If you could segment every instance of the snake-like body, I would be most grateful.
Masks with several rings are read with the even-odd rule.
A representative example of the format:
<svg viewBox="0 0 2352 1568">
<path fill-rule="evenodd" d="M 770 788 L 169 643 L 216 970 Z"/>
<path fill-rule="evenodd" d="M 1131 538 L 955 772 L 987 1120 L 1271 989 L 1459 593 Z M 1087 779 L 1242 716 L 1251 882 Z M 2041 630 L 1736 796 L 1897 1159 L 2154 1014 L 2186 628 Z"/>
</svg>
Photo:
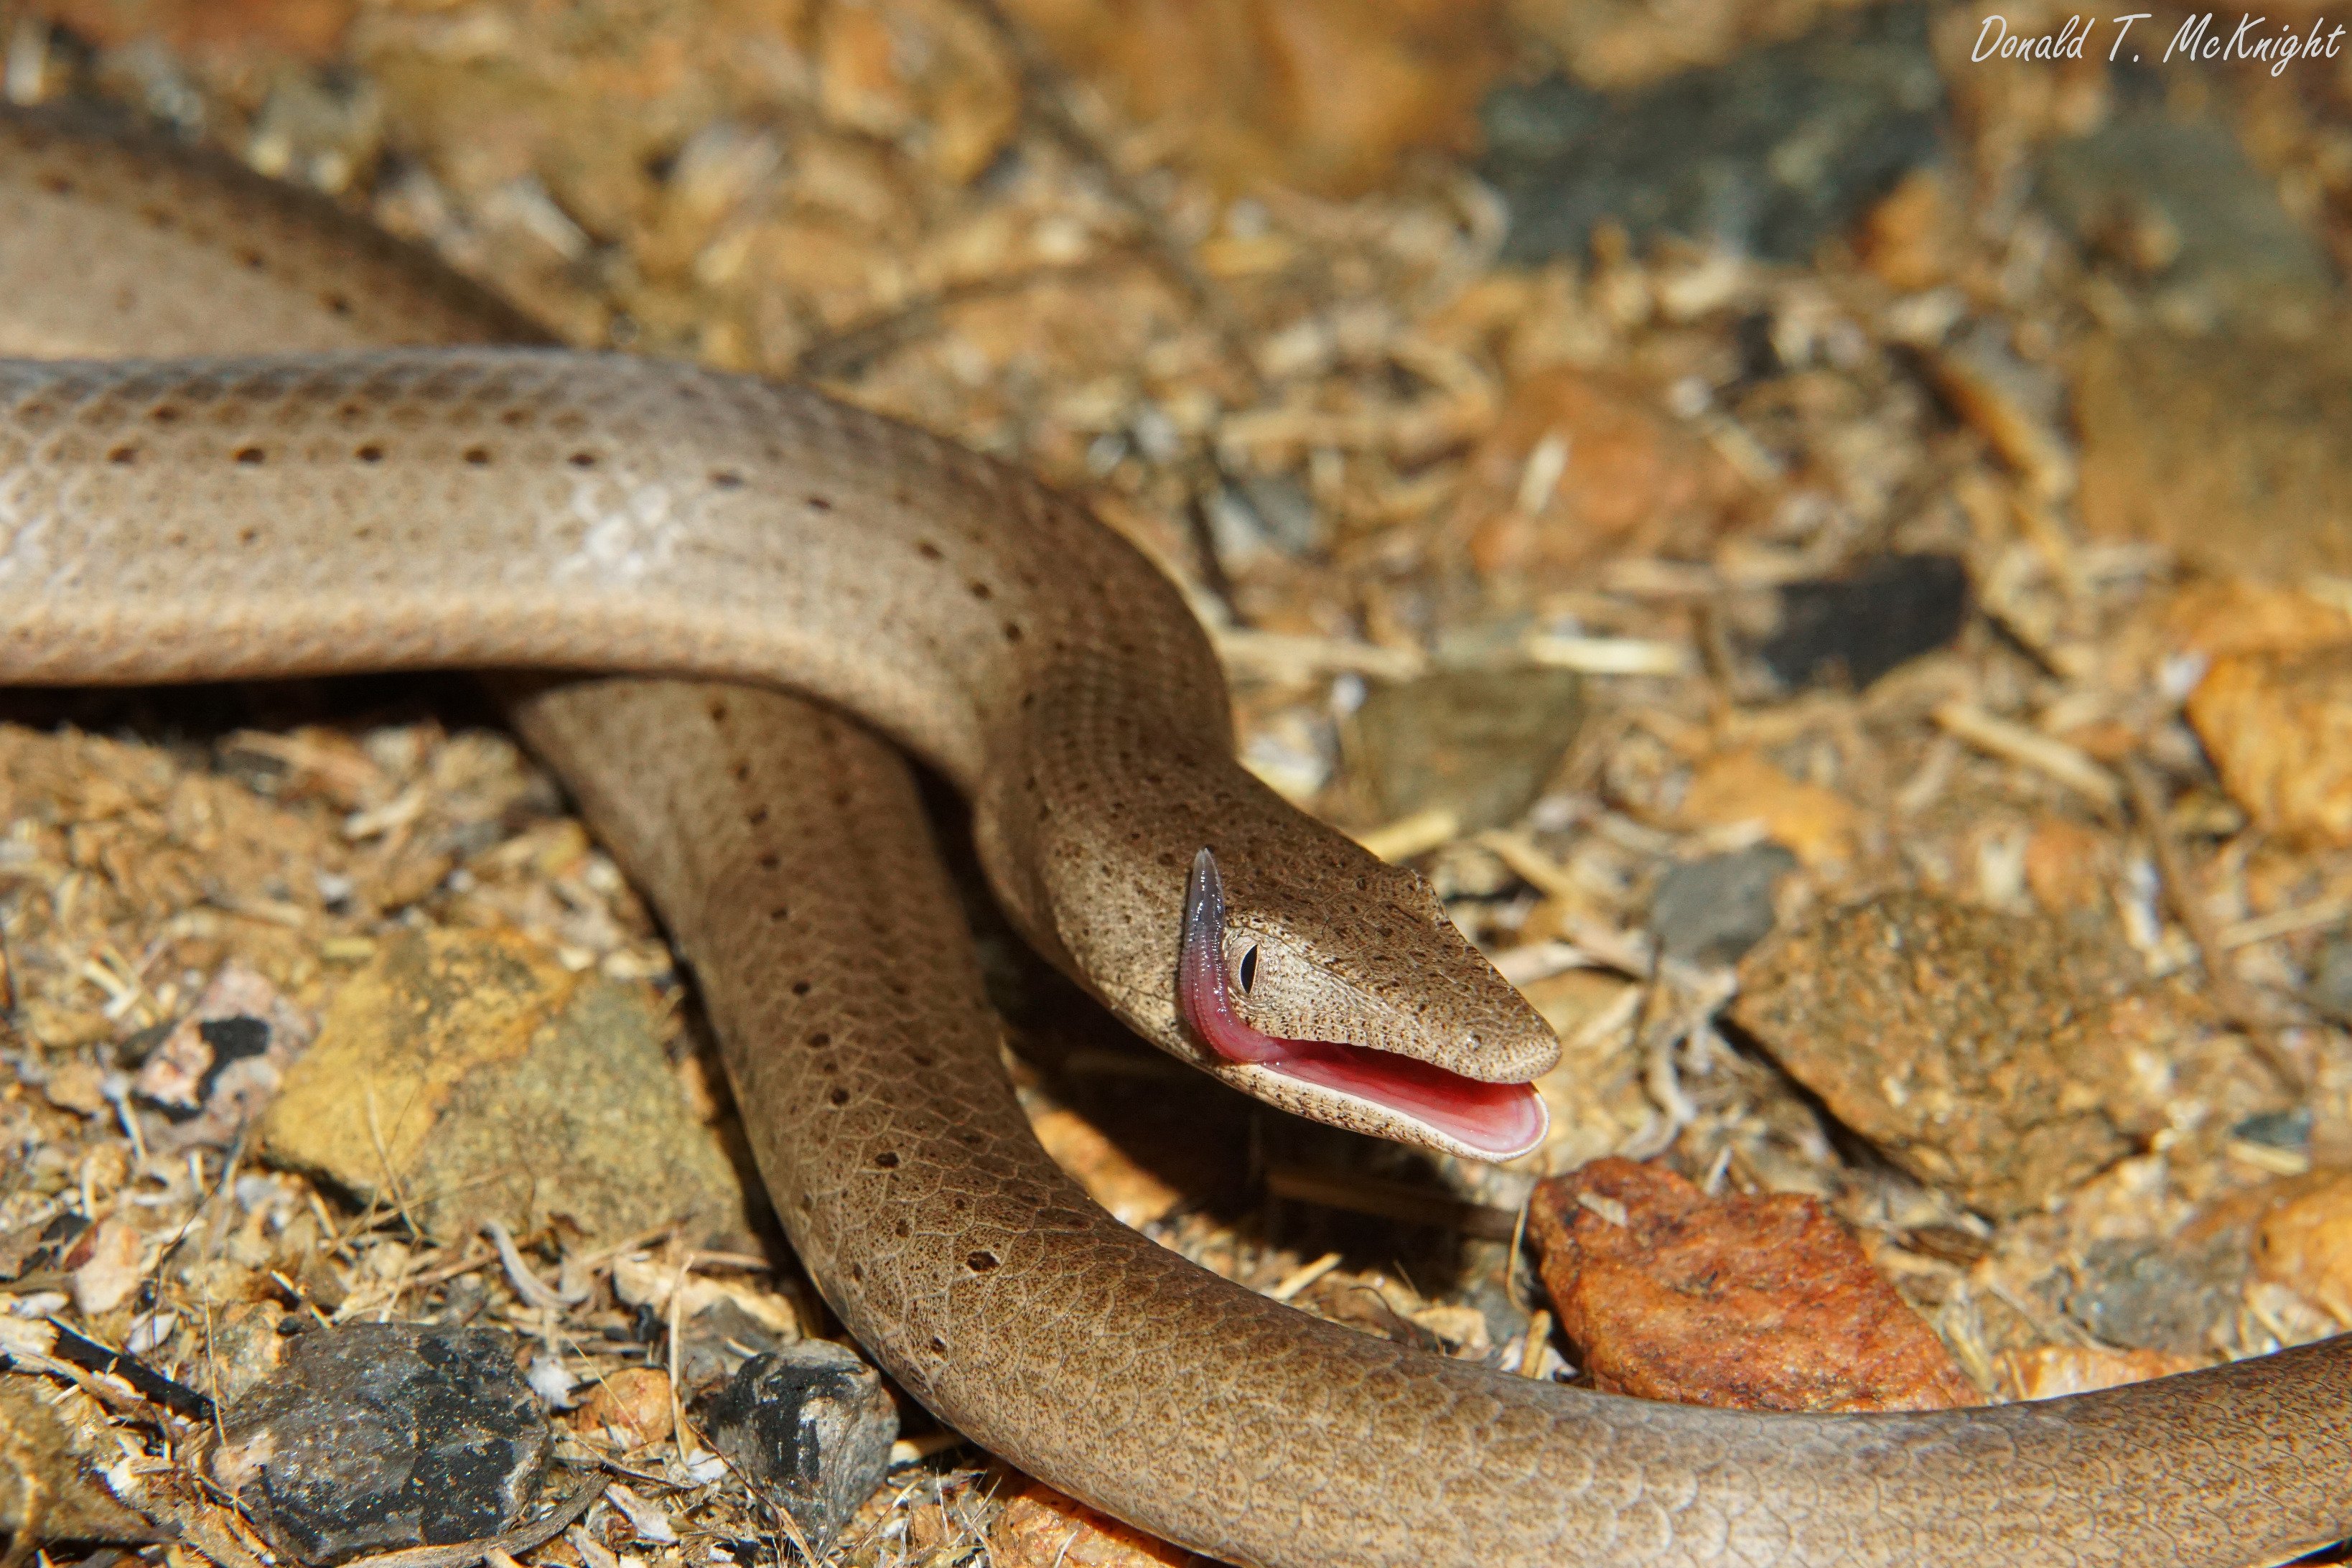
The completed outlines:
<svg viewBox="0 0 2352 1568">
<path fill-rule="evenodd" d="M 1518 1084 L 1549 1061 L 1549 1032 L 1449 926 L 1424 887 L 1286 807 L 1234 764 L 1221 677 L 1179 595 L 1081 508 L 993 462 L 803 390 L 640 360 L 478 346 L 532 335 L 511 311 L 331 210 L 202 156 L 0 113 L 0 681 L 73 684 L 449 666 L 633 672 L 553 686 L 517 703 L 516 720 L 660 911 L 705 993 L 762 1174 L 805 1265 L 854 1334 L 919 1399 L 981 1444 L 1112 1513 L 1230 1562 L 1274 1565 L 2241 1565 L 2272 1562 L 2352 1531 L 2352 1340 L 2062 1401 L 1935 1414 L 1807 1417 L 1662 1405 L 1496 1374 L 1314 1321 L 1193 1268 L 1097 1210 L 1035 1144 L 1002 1075 L 975 958 L 902 763 L 866 725 L 919 752 L 968 794 L 991 882 L 1025 936 L 1154 1043 L 1278 1106 L 1462 1152 L 1501 1152 L 1540 1131 Z"/>
</svg>

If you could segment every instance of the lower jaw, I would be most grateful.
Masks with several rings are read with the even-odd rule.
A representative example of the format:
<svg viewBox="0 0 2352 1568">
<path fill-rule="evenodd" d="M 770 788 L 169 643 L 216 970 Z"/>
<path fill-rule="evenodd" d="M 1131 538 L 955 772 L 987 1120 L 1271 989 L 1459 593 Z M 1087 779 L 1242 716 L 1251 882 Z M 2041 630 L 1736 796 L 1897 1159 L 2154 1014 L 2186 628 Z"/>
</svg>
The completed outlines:
<svg viewBox="0 0 2352 1568">
<path fill-rule="evenodd" d="M 1540 1142 L 1549 1122 L 1547 1110 L 1532 1085 L 1472 1079 L 1413 1059 L 1356 1047 L 1324 1042 L 1283 1040 L 1280 1050 L 1253 1064 L 1284 1078 L 1349 1097 L 1409 1119 L 1491 1159 L 1505 1159 L 1527 1152 Z"/>
</svg>

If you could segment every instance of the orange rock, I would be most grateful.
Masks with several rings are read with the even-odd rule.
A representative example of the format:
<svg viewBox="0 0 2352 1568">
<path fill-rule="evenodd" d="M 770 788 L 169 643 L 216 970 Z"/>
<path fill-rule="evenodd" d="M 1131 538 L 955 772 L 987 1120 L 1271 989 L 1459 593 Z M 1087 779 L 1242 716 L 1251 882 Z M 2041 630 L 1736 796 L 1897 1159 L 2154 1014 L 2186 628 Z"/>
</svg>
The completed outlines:
<svg viewBox="0 0 2352 1568">
<path fill-rule="evenodd" d="M 2214 658 L 2250 654 L 2296 653 L 2352 644 L 2352 617 L 2341 608 L 2293 587 L 2272 587 L 2239 578 L 2198 583 L 2171 596 L 2158 620 L 2166 641 L 2174 648 L 2201 653 Z"/>
<path fill-rule="evenodd" d="M 51 0 L 37 8 L 86 39 L 104 47 L 119 47 L 142 37 L 157 37 L 173 51 L 289 55 L 319 61 L 337 53 L 355 12 L 355 0 Z"/>
<path fill-rule="evenodd" d="M 1762 822 L 1770 839 L 1790 848 L 1808 868 L 1851 864 L 1856 857 L 1862 823 L 1860 810 L 1843 795 L 1822 786 L 1793 780 L 1752 749 L 1716 754 L 1698 767 L 1682 803 L 1681 815 L 1693 826 L 1716 826 L 1745 822 Z"/>
<path fill-rule="evenodd" d="M 2170 1352 L 2149 1350 L 2119 1350 L 2077 1346 L 2046 1346 L 2004 1352 L 1999 1365 L 2006 1391 L 2017 1399 L 2038 1400 L 2095 1391 L 2191 1370 L 2208 1363 L 2200 1358 Z"/>
<path fill-rule="evenodd" d="M 1007 8 L 1065 68 L 1093 84 L 1133 116 L 1173 131 L 1203 170 L 1233 188 L 1267 179 L 1334 195 L 1354 195 L 1386 179 L 1399 153 L 1412 146 L 1467 149 L 1475 134 L 1474 107 L 1503 64 L 1493 0 L 1009 0 Z"/>
<path fill-rule="evenodd" d="M 598 1432 L 631 1449 L 663 1441 L 673 1434 L 675 1415 L 670 1380 L 666 1372 L 650 1368 L 625 1368 L 603 1376 L 582 1402 L 578 1422 L 586 1431 Z"/>
<path fill-rule="evenodd" d="M 2302 844 L 2352 845 L 2352 647 L 2294 655 L 2243 655 L 2218 659 L 2188 699 L 2185 713 L 2213 761 L 2230 795 L 2259 826 Z"/>
<path fill-rule="evenodd" d="M 1031 1130 L 1056 1163 L 1081 1183 L 1092 1198 L 1127 1226 L 1139 1227 L 1165 1216 L 1183 1198 L 1181 1192 L 1134 1160 L 1097 1128 L 1071 1110 L 1055 1108 L 1033 1118 Z"/>
<path fill-rule="evenodd" d="M 1570 569 L 1605 552 L 1654 553 L 1664 548 L 1697 549 L 1713 538 L 1738 491 L 1738 480 L 1716 453 L 1656 411 L 1650 395 L 1630 384 L 1565 367 L 1533 374 L 1513 388 L 1505 410 L 1470 460 L 1468 480 L 1448 524 L 1484 576 Z"/>
<path fill-rule="evenodd" d="M 2278 1205 L 2263 1217 L 2254 1235 L 2253 1265 L 2258 1277 L 2284 1286 L 2341 1320 L 2352 1321 L 2352 1173 L 2338 1174 Z"/>
<path fill-rule="evenodd" d="M 1033 1482 L 1004 1509 L 989 1536 L 992 1561 L 1000 1568 L 1174 1568 L 1197 1562 L 1192 1553 L 1111 1519 L 1041 1483 Z"/>
<path fill-rule="evenodd" d="M 1933 170 L 1918 170 L 1905 177 L 1864 218 L 1858 238 L 1858 249 L 1867 267 L 1892 288 L 1909 292 L 1931 288 L 1951 275 L 1958 249 L 1958 216 L 1945 176 Z"/>
<path fill-rule="evenodd" d="M 144 1238 L 137 1229 L 120 1218 L 110 1218 L 100 1223 L 85 1240 L 78 1244 L 68 1258 L 82 1258 L 71 1269 L 71 1291 L 76 1306 L 85 1318 L 98 1318 L 112 1311 L 129 1300 L 143 1279 Z"/>
<path fill-rule="evenodd" d="M 820 14 L 817 51 L 819 98 L 828 119 L 869 134 L 896 137 L 920 131 L 919 146 L 941 175 L 960 184 L 991 164 L 1017 125 L 1020 103 L 1015 72 L 974 10 L 940 0 L 893 0 L 890 5 L 828 4 Z"/>
<path fill-rule="evenodd" d="M 1929 1409 L 1979 1404 L 1979 1395 L 1935 1335 L 1869 1263 L 1851 1232 L 1811 1197 L 1790 1194 L 1711 1198 L 1672 1171 L 1611 1156 L 1538 1187 L 1528 1221 L 1541 1255 L 1543 1277 L 1560 1324 L 1598 1388 L 1654 1399 L 1738 1407 L 1824 1411 Z"/>
<path fill-rule="evenodd" d="M 2023 871 L 2026 886 L 2036 902 L 2049 914 L 2063 915 L 2100 909 L 2107 899 L 2113 849 L 2105 837 L 2084 825 L 2060 816 L 2045 816 L 2034 826 L 2025 847 Z"/>
</svg>

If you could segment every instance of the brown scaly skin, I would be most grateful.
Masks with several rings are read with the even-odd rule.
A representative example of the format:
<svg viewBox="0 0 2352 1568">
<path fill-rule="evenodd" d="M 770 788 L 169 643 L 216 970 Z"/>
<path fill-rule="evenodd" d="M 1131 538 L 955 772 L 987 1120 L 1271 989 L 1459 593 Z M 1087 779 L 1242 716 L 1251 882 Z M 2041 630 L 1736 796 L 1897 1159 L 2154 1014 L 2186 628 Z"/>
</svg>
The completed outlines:
<svg viewBox="0 0 2352 1568">
<path fill-rule="evenodd" d="M 988 1447 L 1141 1526 L 1237 1562 L 1273 1564 L 2245 1564 L 2270 1562 L 2352 1530 L 2352 1341 L 2040 1405 L 1923 1415 L 1799 1417 L 1657 1405 L 1499 1376 L 1312 1321 L 1197 1270 L 1096 1211 L 1034 1145 L 1002 1078 L 971 952 L 899 763 L 857 728 L 791 697 L 664 680 L 563 686 L 519 705 L 518 719 L 662 910 L 705 987 L 766 1179 L 804 1260 L 846 1322 L 909 1389 Z M 0 368 L 0 679 L 99 681 L 467 663 L 614 666 L 792 682 L 835 700 L 936 760 L 973 794 L 989 870 L 1032 936 L 1159 1043 L 1189 1057 L 1168 1000 L 1185 860 L 1201 842 L 1217 849 L 1241 939 L 1262 943 L 1251 1021 L 1272 1032 L 1357 1038 L 1502 1079 L 1540 1065 L 1546 1044 L 1439 918 L 1424 889 L 1282 811 L 1230 763 L 1214 663 L 1170 590 L 1076 508 L 994 465 L 802 392 L 627 362 L 471 353 L 236 367 Z M 510 336 L 512 319 L 331 216 L 195 158 L 174 158 L 160 185 L 146 151 L 0 114 L 0 351 L 195 353 Z M 98 254 L 123 257 L 96 300 L 83 294 Z"/>
</svg>

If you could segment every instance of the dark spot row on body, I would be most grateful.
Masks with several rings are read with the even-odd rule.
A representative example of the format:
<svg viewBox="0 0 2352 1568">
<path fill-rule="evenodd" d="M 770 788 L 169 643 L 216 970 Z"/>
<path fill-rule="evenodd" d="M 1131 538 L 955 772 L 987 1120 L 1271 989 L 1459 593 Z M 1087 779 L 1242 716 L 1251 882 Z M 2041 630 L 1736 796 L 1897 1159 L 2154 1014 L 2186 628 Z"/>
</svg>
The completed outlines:
<svg viewBox="0 0 2352 1568">
<path fill-rule="evenodd" d="M 874 1163 L 877 1167 L 887 1170 L 897 1169 L 901 1163 L 901 1156 L 894 1151 L 884 1150 L 874 1156 Z"/>
<path fill-rule="evenodd" d="M 965 1260 L 967 1267 L 975 1273 L 984 1273 L 992 1271 L 1000 1266 L 1000 1260 L 993 1252 L 984 1249 L 978 1249 L 968 1255 Z"/>
<path fill-rule="evenodd" d="M 827 1094 L 827 1100 L 830 1104 L 837 1108 L 847 1106 L 852 1097 L 850 1092 L 845 1087 L 836 1086 Z"/>
</svg>

